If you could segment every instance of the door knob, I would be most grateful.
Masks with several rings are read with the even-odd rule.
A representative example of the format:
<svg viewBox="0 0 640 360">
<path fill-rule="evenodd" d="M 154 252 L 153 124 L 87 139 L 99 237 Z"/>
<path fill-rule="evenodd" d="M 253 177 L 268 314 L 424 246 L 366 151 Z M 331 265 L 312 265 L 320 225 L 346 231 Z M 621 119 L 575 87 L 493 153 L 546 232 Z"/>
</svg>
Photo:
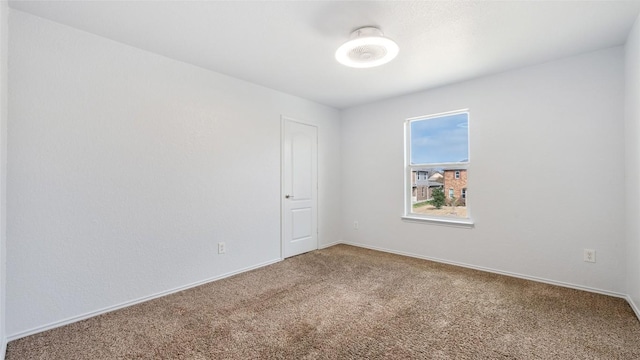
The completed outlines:
<svg viewBox="0 0 640 360">
<path fill-rule="evenodd" d="M 290 199 L 288 198 L 293 198 L 293 196 L 288 194 L 284 196 L 286 197 L 284 198 Z"/>
</svg>

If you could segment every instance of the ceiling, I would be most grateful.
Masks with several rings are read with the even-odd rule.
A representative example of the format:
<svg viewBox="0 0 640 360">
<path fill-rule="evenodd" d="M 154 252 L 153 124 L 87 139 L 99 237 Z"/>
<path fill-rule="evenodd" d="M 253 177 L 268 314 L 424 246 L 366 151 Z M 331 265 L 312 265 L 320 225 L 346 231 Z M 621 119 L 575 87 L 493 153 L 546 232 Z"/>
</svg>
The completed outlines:
<svg viewBox="0 0 640 360">
<path fill-rule="evenodd" d="M 11 7 L 145 50 L 337 108 L 344 108 L 572 55 L 623 44 L 640 10 L 640 1 L 464 1 L 135 1 L 40 1 L 10 0 Z M 334 58 L 334 51 L 348 39 L 351 31 L 362 26 L 377 26 L 400 45 L 400 54 L 392 62 L 377 68 L 355 69 L 339 65 Z"/>
</svg>

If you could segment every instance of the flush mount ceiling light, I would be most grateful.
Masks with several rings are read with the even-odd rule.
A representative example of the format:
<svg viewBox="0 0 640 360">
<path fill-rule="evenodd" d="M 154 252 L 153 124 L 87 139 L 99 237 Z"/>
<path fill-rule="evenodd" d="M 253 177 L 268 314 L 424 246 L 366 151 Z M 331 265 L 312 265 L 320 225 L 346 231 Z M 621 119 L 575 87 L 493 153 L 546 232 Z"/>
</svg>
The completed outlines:
<svg viewBox="0 0 640 360">
<path fill-rule="evenodd" d="M 384 36 L 381 30 L 375 27 L 362 27 L 352 32 L 351 39 L 338 48 L 335 54 L 336 60 L 342 64 L 350 67 L 359 68 L 368 68 L 382 65 L 390 61 L 396 57 L 399 51 L 398 45 L 392 40 Z"/>
</svg>

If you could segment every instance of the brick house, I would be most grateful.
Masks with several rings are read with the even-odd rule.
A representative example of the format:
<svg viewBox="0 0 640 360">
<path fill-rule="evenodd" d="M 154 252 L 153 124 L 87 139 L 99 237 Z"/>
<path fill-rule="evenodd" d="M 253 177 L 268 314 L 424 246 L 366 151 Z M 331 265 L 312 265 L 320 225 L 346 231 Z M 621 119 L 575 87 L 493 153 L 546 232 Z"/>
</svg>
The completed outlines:
<svg viewBox="0 0 640 360">
<path fill-rule="evenodd" d="M 457 205 L 466 205 L 467 179 L 467 169 L 451 169 L 444 171 L 444 191 L 445 195 L 448 200 L 454 197 L 458 200 Z"/>
<path fill-rule="evenodd" d="M 434 177 L 433 171 L 426 169 L 417 169 L 412 171 L 411 175 L 412 193 L 412 199 L 415 204 L 415 202 L 424 201 L 430 199 L 434 188 L 443 186 L 442 182 L 434 181 L 432 179 L 433 175 Z"/>
</svg>

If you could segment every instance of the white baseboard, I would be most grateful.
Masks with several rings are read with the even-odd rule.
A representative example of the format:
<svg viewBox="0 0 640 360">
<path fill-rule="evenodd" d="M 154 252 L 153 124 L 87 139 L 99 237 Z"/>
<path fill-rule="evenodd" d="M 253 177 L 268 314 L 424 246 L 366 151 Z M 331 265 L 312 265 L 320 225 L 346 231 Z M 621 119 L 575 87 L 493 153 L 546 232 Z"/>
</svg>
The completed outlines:
<svg viewBox="0 0 640 360">
<path fill-rule="evenodd" d="M 318 246 L 318 249 L 323 249 L 327 248 L 344 243 L 341 241 L 337 241 L 335 242 L 330 243 L 326 244 L 323 244 Z"/>
<path fill-rule="evenodd" d="M 244 268 L 217 276 L 175 288 L 121 303 L 116 305 L 72 317 L 17 333 L 8 336 L 3 345 L 6 347 L 6 343 L 15 340 L 31 335 L 49 330 L 66 325 L 120 309 L 141 303 L 178 292 L 219 280 L 248 271 L 263 267 L 282 261 L 283 259 L 279 258 Z M 4 360 L 3 356 L 0 360 Z"/>
<path fill-rule="evenodd" d="M 637 305 L 629 295 L 625 295 L 627 296 L 625 298 L 634 312 L 637 318 L 640 320 L 640 309 Z"/>
<path fill-rule="evenodd" d="M 379 247 L 350 242 L 343 242 L 343 244 L 400 255 L 427 260 L 477 270 L 503 275 L 518 278 L 569 288 L 616 297 L 622 298 L 629 301 L 628 295 L 620 293 L 569 283 L 558 281 L 532 276 L 500 270 L 479 266 L 452 261 L 426 256 L 400 251 L 393 250 Z M 640 313 L 634 309 L 637 315 Z"/>
<path fill-rule="evenodd" d="M 4 360 L 5 358 L 7 346 L 7 342 L 8 342 L 6 338 L 5 338 L 1 340 L 3 341 L 2 342 L 0 350 L 0 360 Z"/>
</svg>

